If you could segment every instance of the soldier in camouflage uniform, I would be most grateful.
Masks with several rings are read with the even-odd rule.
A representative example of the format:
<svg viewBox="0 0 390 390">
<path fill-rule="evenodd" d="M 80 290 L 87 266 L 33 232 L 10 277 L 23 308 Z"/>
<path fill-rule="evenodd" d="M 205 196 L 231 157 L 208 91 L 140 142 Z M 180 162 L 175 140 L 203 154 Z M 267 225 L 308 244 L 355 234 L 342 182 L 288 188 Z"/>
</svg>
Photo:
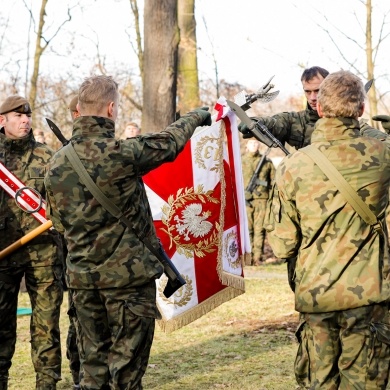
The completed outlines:
<svg viewBox="0 0 390 390">
<path fill-rule="evenodd" d="M 384 130 L 387 134 L 390 134 L 390 116 L 386 115 L 377 115 L 372 117 L 373 120 L 380 121 Z M 390 204 L 389 204 L 386 211 L 386 221 L 388 229 L 389 232 L 390 230 Z M 389 235 L 389 239 L 390 241 L 390 237 Z"/>
<path fill-rule="evenodd" d="M 144 174 L 166 162 L 174 160 L 183 149 L 197 127 L 211 123 L 210 114 L 206 110 L 198 109 L 187 114 L 161 132 L 147 134 L 124 140 L 115 140 L 115 123 L 118 107 L 118 84 L 109 76 L 95 76 L 85 80 L 79 90 L 78 106 L 81 116 L 75 120 L 71 142 L 91 177 L 105 195 L 124 211 L 124 216 L 133 223 L 133 229 L 127 228 L 100 205 L 80 181 L 62 150 L 57 151 L 52 160 L 45 181 L 48 193 L 49 215 L 57 229 L 64 232 L 68 247 L 67 266 L 67 284 L 71 291 L 76 313 L 79 352 L 81 362 L 80 381 L 81 389 L 96 390 L 120 389 L 135 390 L 142 389 L 142 378 L 147 366 L 154 333 L 155 319 L 160 317 L 156 303 L 156 289 L 155 280 L 161 276 L 163 268 L 155 256 L 147 249 L 140 237 L 149 237 L 157 248 L 157 239 L 150 208 L 142 180 Z"/>
<path fill-rule="evenodd" d="M 319 118 L 316 107 L 318 91 L 322 82 L 327 76 L 329 72 L 323 68 L 316 66 L 305 69 L 301 77 L 302 86 L 307 100 L 307 106 L 305 110 L 297 112 L 285 112 L 274 115 L 270 117 L 252 117 L 257 121 L 265 125 L 272 134 L 280 141 L 284 144 L 286 143 L 298 150 L 299 149 L 310 144 L 310 140 L 315 124 Z M 369 126 L 363 119 L 360 124 L 361 135 L 377 138 L 390 144 L 390 137 L 378 130 Z M 239 129 L 243 134 L 243 138 L 251 138 L 252 134 L 245 124 L 240 123 Z M 267 144 L 267 138 L 261 141 Z"/>
<path fill-rule="evenodd" d="M 253 193 L 246 191 L 246 207 L 248 222 L 249 233 L 252 246 L 252 254 L 251 259 L 248 259 L 246 265 L 257 265 L 261 262 L 264 246 L 265 235 L 264 220 L 267 201 L 271 185 L 274 179 L 275 169 L 271 160 L 265 157 L 260 171 L 257 177 L 257 185 Z M 242 166 L 243 172 L 244 186 L 246 189 L 250 181 L 262 156 L 259 151 L 260 144 L 257 140 L 249 139 L 246 146 L 246 152 L 242 157 Z"/>
<path fill-rule="evenodd" d="M 56 390 L 56 382 L 61 379 L 61 354 L 59 321 L 63 292 L 61 284 L 62 268 L 61 260 L 57 252 L 58 236 L 57 232 L 46 231 L 0 261 L 0 390 L 7 389 L 9 370 L 15 349 L 16 337 L 18 293 L 21 279 L 24 275 L 26 287 L 31 301 L 32 311 L 30 326 L 32 360 L 36 374 L 36 390 Z M 47 163 L 52 156 L 52 152 L 47 146 L 35 141 L 31 128 L 31 109 L 27 99 L 14 95 L 7 98 L 0 107 L 0 161 L 22 182 L 38 191 L 45 198 L 45 193 L 43 180 Z M 13 198 L 0 188 L 0 248 L 4 249 L 41 224 L 32 215 L 20 209 Z"/>
<path fill-rule="evenodd" d="M 270 234 L 269 241 L 276 255 L 281 258 L 297 258 L 295 273 L 295 309 L 300 312 L 300 325 L 297 332 L 299 347 L 295 364 L 296 379 L 302 388 L 327 390 L 342 389 L 385 389 L 388 382 L 390 366 L 390 320 L 389 316 L 390 284 L 390 267 L 384 219 L 385 209 L 389 199 L 390 171 L 390 151 L 386 144 L 375 139 L 361 136 L 358 119 L 364 111 L 365 90 L 360 79 L 349 72 L 342 71 L 329 75 L 322 84 L 318 96 L 318 112 L 322 118 L 316 124 L 311 141 L 331 162 L 374 213 L 384 228 L 384 232 L 379 232 L 361 218 L 334 185 L 305 153 L 298 151 L 286 157 L 277 168 L 271 208 L 266 227 Z"/>
<path fill-rule="evenodd" d="M 74 316 L 75 318 L 75 312 L 74 305 L 72 299 L 72 295 L 70 291 L 68 291 L 68 313 L 70 322 L 68 332 L 66 343 L 66 355 L 69 361 L 69 365 L 74 385 L 73 388 L 76 390 L 80 388 L 79 382 L 80 380 L 80 359 L 77 344 L 77 337 Z M 80 116 L 77 107 L 78 99 L 77 95 L 72 98 L 72 99 L 69 105 L 69 110 L 72 120 L 73 121 Z"/>
</svg>

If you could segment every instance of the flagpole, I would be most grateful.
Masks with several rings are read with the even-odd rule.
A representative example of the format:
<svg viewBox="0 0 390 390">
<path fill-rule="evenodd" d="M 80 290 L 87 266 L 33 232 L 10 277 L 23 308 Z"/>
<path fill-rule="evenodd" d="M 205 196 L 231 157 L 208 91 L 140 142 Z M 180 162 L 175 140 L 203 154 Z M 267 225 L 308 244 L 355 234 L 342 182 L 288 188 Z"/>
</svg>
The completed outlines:
<svg viewBox="0 0 390 390">
<path fill-rule="evenodd" d="M 49 220 L 44 223 L 21 238 L 17 241 L 12 244 L 1 251 L 0 252 L 0 260 L 4 258 L 17 249 L 24 245 L 31 240 L 52 227 L 52 221 Z"/>
</svg>

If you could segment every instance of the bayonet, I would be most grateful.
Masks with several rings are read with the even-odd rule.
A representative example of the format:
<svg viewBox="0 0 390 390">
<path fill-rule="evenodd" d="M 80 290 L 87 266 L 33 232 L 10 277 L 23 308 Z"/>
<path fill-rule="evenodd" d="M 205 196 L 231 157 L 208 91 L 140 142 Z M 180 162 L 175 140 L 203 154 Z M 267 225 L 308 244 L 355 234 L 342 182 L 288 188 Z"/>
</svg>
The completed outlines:
<svg viewBox="0 0 390 390">
<path fill-rule="evenodd" d="M 364 86 L 365 91 L 367 94 L 370 89 L 374 81 L 374 79 L 370 79 Z"/>
<path fill-rule="evenodd" d="M 63 146 L 67 144 L 68 142 L 68 141 L 63 135 L 58 127 L 54 122 L 47 118 L 45 118 L 50 128 L 62 144 Z"/>
</svg>

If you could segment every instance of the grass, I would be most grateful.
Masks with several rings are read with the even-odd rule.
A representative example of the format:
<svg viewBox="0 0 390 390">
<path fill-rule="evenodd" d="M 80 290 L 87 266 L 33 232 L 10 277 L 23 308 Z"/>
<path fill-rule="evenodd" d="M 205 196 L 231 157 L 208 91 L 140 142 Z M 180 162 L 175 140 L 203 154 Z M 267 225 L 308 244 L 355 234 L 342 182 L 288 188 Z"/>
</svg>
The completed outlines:
<svg viewBox="0 0 390 390">
<path fill-rule="evenodd" d="M 144 378 L 144 389 L 175 390 L 179 389 L 192 390 L 222 389 L 241 390 L 249 390 L 278 389 L 282 390 L 297 389 L 293 372 L 293 364 L 297 346 L 294 335 L 298 317 L 293 306 L 293 295 L 288 286 L 285 276 L 285 264 L 266 264 L 261 266 L 248 268 L 246 284 L 246 293 L 222 305 L 196 321 L 170 334 L 165 334 L 157 327 L 148 368 Z M 30 356 L 29 331 L 29 317 L 19 317 L 17 346 L 10 373 L 9 390 L 31 390 L 35 388 L 35 377 Z M 67 309 L 67 299 L 65 296 L 61 316 L 63 367 L 62 381 L 58 384 L 57 389 L 71 389 L 71 378 L 65 353 L 65 343 L 68 324 Z M 27 293 L 21 293 L 19 307 L 29 306 Z"/>
</svg>

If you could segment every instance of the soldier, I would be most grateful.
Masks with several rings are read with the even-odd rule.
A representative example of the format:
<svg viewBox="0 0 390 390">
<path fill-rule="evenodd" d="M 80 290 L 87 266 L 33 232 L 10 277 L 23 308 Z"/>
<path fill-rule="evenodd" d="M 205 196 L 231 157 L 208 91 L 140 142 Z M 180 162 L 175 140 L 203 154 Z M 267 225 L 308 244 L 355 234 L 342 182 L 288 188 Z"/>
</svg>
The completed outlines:
<svg viewBox="0 0 390 390">
<path fill-rule="evenodd" d="M 326 78 L 329 73 L 327 70 L 318 66 L 305 69 L 301 77 L 302 86 L 307 100 L 307 105 L 305 110 L 297 112 L 285 112 L 274 115 L 270 117 L 254 117 L 253 119 L 265 125 L 272 134 L 280 141 L 284 144 L 288 144 L 296 149 L 299 149 L 310 144 L 311 135 L 315 124 L 319 118 L 316 106 L 318 92 L 322 81 Z M 371 127 L 362 120 L 361 123 L 361 134 L 367 136 L 373 137 L 390 143 L 390 138 L 380 131 Z M 239 129 L 243 134 L 243 138 L 249 138 L 253 136 L 245 124 L 240 123 Z M 265 136 L 261 141 L 267 144 L 267 139 Z"/>
<path fill-rule="evenodd" d="M 69 308 L 68 313 L 70 322 L 68 332 L 66 343 L 66 355 L 68 359 L 71 373 L 73 381 L 73 389 L 75 390 L 80 389 L 80 358 L 77 345 L 77 337 L 75 323 L 76 321 L 74 317 L 76 316 L 74 305 L 72 299 L 71 291 L 68 291 L 68 306 Z M 69 105 L 69 110 L 72 120 L 73 121 L 81 115 L 77 109 L 78 97 L 77 95 L 73 97 Z"/>
<path fill-rule="evenodd" d="M 252 246 L 252 254 L 251 259 L 247 260 L 247 265 L 259 265 L 262 260 L 265 236 L 264 220 L 267 201 L 271 185 L 274 179 L 275 169 L 271 160 L 265 157 L 257 177 L 257 184 L 255 190 L 251 193 L 246 190 L 246 201 L 247 205 L 246 209 L 247 213 L 249 233 Z M 246 152 L 242 158 L 242 164 L 244 184 L 246 189 L 262 157 L 259 151 L 260 144 L 257 140 L 249 139 L 246 145 Z"/>
<path fill-rule="evenodd" d="M 56 390 L 56 382 L 61 379 L 61 353 L 59 319 L 63 293 L 61 284 L 62 266 L 57 247 L 61 243 L 56 232 L 47 231 L 1 260 L 0 269 L 0 390 L 6 390 L 8 385 L 9 370 L 14 352 L 16 340 L 18 293 L 21 279 L 25 275 L 25 285 L 31 301 L 32 315 L 30 326 L 32 360 L 36 374 L 36 390 Z M 0 161 L 8 171 L 18 178 L 24 185 L 31 187 L 45 198 L 45 192 L 43 180 L 47 164 L 53 153 L 47 146 L 35 141 L 32 130 L 31 108 L 28 101 L 20 96 L 14 95 L 8 97 L 0 107 Z M 33 216 L 17 206 L 15 199 L 0 188 L 0 248 L 4 249 L 41 224 Z"/>
<path fill-rule="evenodd" d="M 141 130 L 136 122 L 131 122 L 127 124 L 126 125 L 124 132 L 124 138 L 130 138 L 135 137 L 141 133 Z"/>
<path fill-rule="evenodd" d="M 34 130 L 33 134 L 36 141 L 37 142 L 44 144 L 46 143 L 45 140 L 45 136 L 43 130 L 39 129 L 35 130 Z"/>
<path fill-rule="evenodd" d="M 44 181 L 48 191 L 48 212 L 56 229 L 65 233 L 68 248 L 67 265 L 67 285 L 71 291 L 76 313 L 79 352 L 81 361 L 80 382 L 82 389 L 142 389 L 142 379 L 147 366 L 154 333 L 155 319 L 160 317 L 156 303 L 156 287 L 155 280 L 161 276 L 164 268 L 144 244 L 143 240 L 146 236 L 157 246 L 158 242 L 148 201 L 142 179 L 144 174 L 168 161 L 173 161 L 182 150 L 198 126 L 211 124 L 210 113 L 203 109 L 197 109 L 185 115 L 160 133 L 152 133 L 124 140 L 115 139 L 115 121 L 117 117 L 119 96 L 117 83 L 109 76 L 95 76 L 86 79 L 80 87 L 78 97 L 78 109 L 81 116 L 75 120 L 71 143 L 92 179 L 112 202 L 122 209 L 125 217 L 133 223 L 133 228 L 129 229 L 101 206 L 80 181 L 65 155 L 66 150 L 62 148 L 55 153 Z"/>
<path fill-rule="evenodd" d="M 365 90 L 362 83 L 358 77 L 347 71 L 339 71 L 328 76 L 321 85 L 318 97 L 317 107 L 321 119 L 316 123 L 311 139 L 316 151 L 326 157 L 334 166 L 378 219 L 383 230 L 369 224 L 356 212 L 352 202 L 347 202 L 341 190 L 341 186 L 337 188 L 307 154 L 306 147 L 286 157 L 277 168 L 271 210 L 267 227 L 270 243 L 276 255 L 282 258 L 297 258 L 295 273 L 295 308 L 300 314 L 300 323 L 297 333 L 299 344 L 295 365 L 295 376 L 302 388 L 319 389 L 385 389 L 388 381 L 390 362 L 390 329 L 389 306 L 390 295 L 389 254 L 384 221 L 385 209 L 389 199 L 390 169 L 390 152 L 386 144 L 376 139 L 361 136 L 358 119 L 364 111 Z"/>
</svg>

